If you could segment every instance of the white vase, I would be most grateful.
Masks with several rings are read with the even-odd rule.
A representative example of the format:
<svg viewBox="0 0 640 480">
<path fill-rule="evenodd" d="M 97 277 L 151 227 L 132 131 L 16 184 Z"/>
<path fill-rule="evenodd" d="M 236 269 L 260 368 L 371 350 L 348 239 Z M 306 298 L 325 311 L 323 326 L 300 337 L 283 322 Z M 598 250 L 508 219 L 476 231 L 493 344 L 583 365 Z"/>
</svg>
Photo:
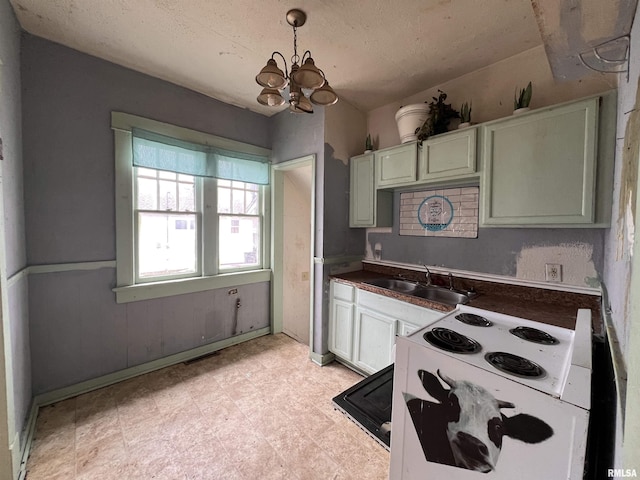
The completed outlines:
<svg viewBox="0 0 640 480">
<path fill-rule="evenodd" d="M 405 143 L 417 140 L 416 130 L 421 127 L 428 116 L 429 106 L 426 102 L 419 104 L 413 104 L 405 106 L 399 109 L 395 115 L 396 120 L 400 137 L 401 143 Z"/>
<path fill-rule="evenodd" d="M 516 115 L 524 113 L 529 111 L 530 109 L 530 107 L 521 107 L 523 108 L 519 108 L 513 111 L 513 114 Z"/>
</svg>

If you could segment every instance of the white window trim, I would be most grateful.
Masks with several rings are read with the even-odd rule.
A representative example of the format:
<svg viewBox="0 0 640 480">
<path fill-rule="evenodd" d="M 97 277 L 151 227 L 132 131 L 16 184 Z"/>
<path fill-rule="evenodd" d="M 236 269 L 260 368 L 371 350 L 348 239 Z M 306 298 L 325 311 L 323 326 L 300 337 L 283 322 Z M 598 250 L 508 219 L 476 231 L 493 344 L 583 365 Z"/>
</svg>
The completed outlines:
<svg viewBox="0 0 640 480">
<path fill-rule="evenodd" d="M 181 279 L 135 284 L 134 205 L 134 180 L 132 160 L 132 128 L 138 128 L 190 142 L 213 146 L 245 153 L 270 156 L 271 151 L 264 148 L 121 112 L 111 112 L 111 126 L 114 131 L 115 151 L 115 197 L 116 219 L 116 286 L 113 290 L 116 294 L 116 302 L 121 303 L 156 298 L 267 281 L 271 280 L 270 259 L 270 186 L 262 186 L 262 269 L 246 271 L 217 273 L 217 246 L 210 255 L 205 255 L 203 267 L 203 276 Z M 204 244 L 217 244 L 217 221 L 203 227 Z M 204 182 L 203 195 L 207 198 L 216 198 L 215 182 Z M 212 209 L 216 215 L 215 202 L 204 201 L 203 210 Z"/>
<path fill-rule="evenodd" d="M 135 284 L 147 283 L 199 277 L 203 275 L 202 258 L 203 244 L 202 227 L 205 222 L 203 220 L 203 213 L 200 208 L 204 204 L 202 196 L 203 184 L 202 178 L 195 177 L 195 181 L 194 185 L 195 189 L 195 202 L 197 206 L 193 212 L 176 211 L 170 213 L 183 214 L 181 213 L 195 214 L 198 234 L 196 241 L 196 271 L 185 274 L 168 275 L 164 275 L 160 278 L 156 277 L 148 278 L 140 277 L 139 272 L 139 256 L 135 256 L 136 264 L 134 268 L 135 280 Z M 139 223 L 134 220 L 134 249 L 139 239 Z M 138 198 L 138 189 L 137 177 L 134 176 L 133 199 Z M 149 210 L 160 213 L 167 213 L 162 210 Z M 134 204 L 134 218 L 137 211 Z"/>
</svg>

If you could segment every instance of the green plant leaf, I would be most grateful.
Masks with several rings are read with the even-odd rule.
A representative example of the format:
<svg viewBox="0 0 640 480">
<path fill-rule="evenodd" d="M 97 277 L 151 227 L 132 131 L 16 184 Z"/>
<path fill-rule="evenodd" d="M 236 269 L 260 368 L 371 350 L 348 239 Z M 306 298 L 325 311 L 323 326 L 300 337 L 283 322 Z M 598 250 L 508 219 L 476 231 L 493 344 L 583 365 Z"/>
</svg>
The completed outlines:
<svg viewBox="0 0 640 480">
<path fill-rule="evenodd" d="M 530 103 L 532 96 L 532 84 L 530 81 L 523 93 L 522 98 L 522 107 L 528 107 Z"/>
</svg>

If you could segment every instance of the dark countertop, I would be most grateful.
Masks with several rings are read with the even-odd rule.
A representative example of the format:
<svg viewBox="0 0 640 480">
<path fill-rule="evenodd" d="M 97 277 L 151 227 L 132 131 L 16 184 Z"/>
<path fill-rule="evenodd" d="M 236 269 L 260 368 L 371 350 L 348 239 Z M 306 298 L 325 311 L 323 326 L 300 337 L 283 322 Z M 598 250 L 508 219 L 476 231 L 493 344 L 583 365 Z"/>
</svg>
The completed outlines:
<svg viewBox="0 0 640 480">
<path fill-rule="evenodd" d="M 574 329 L 578 308 L 587 308 L 592 310 L 592 321 L 594 333 L 601 334 L 603 329 L 600 310 L 600 296 L 598 296 L 491 282 L 455 277 L 455 288 L 465 290 L 473 287 L 478 294 L 466 305 L 487 310 L 566 328 Z M 401 274 L 408 280 L 424 280 L 424 274 L 414 271 L 376 265 L 365 264 L 367 269 L 332 276 L 336 281 L 352 285 L 360 289 L 405 301 L 420 306 L 448 313 L 455 307 L 400 293 L 363 283 L 374 278 L 391 277 Z M 448 278 L 433 273 L 432 282 L 436 285 L 448 285 Z"/>
</svg>

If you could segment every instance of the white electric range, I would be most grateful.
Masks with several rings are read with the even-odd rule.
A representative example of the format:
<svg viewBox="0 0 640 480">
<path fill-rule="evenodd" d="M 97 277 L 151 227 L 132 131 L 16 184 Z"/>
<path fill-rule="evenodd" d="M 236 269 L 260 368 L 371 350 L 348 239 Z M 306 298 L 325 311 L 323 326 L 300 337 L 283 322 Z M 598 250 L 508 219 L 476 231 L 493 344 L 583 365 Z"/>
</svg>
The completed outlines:
<svg viewBox="0 0 640 480">
<path fill-rule="evenodd" d="M 584 471 L 591 392 L 591 310 L 578 310 L 575 331 L 467 306 L 458 306 L 454 311 L 424 328 L 397 340 L 393 391 L 390 480 L 423 480 L 428 478 L 473 479 L 483 472 L 482 478 L 506 480 L 582 479 Z"/>
</svg>

